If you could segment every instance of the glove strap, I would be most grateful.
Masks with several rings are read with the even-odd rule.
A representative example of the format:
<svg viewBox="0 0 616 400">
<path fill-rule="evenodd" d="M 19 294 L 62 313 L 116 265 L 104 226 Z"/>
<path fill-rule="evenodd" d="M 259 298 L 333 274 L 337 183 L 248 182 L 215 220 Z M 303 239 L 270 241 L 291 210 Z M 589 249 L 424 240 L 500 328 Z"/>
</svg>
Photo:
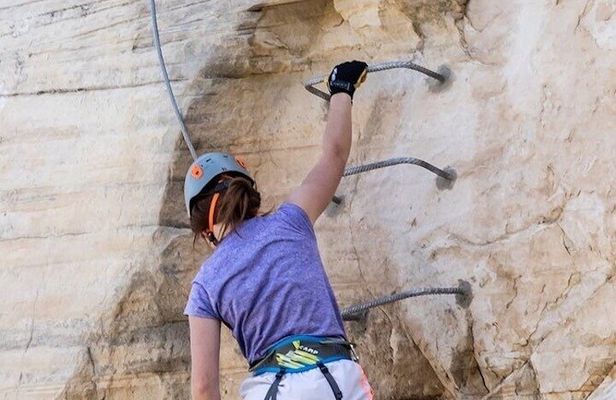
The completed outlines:
<svg viewBox="0 0 616 400">
<path fill-rule="evenodd" d="M 335 93 L 342 91 L 351 94 L 353 93 L 355 89 L 354 85 L 350 82 L 341 80 L 336 80 L 330 83 L 330 90 L 335 89 Z"/>
</svg>

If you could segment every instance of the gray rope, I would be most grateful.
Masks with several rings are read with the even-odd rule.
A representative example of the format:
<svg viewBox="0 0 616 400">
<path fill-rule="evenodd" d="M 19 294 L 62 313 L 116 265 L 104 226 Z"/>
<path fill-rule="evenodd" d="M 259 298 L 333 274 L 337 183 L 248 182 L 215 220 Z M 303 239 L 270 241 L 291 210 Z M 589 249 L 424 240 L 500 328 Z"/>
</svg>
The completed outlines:
<svg viewBox="0 0 616 400">
<path fill-rule="evenodd" d="M 393 61 L 377 64 L 369 65 L 367 70 L 369 72 L 377 72 L 392 69 L 396 69 L 401 68 L 415 70 L 437 80 L 443 84 L 446 80 L 446 76 L 438 73 L 409 61 Z M 314 77 L 304 82 L 304 88 L 311 93 L 325 100 L 329 100 L 330 95 L 314 87 L 316 85 L 325 81 L 326 77 Z"/>
<path fill-rule="evenodd" d="M 150 0 L 151 15 L 154 44 L 155 49 L 156 49 L 165 85 L 168 93 L 176 116 L 179 122 L 184 140 L 194 161 L 197 159 L 197 154 L 192 143 L 187 129 L 173 93 L 164 60 L 160 43 L 158 26 L 157 21 L 155 0 Z"/>
<path fill-rule="evenodd" d="M 363 165 L 348 167 L 344 170 L 343 176 L 348 176 L 366 172 L 371 170 L 383 168 L 400 164 L 408 164 L 417 165 L 424 168 L 445 179 L 450 180 L 454 180 L 455 176 L 451 173 L 440 169 L 429 163 L 420 159 L 409 157 L 401 157 L 399 158 L 395 158 Z"/>
<path fill-rule="evenodd" d="M 407 298 L 430 295 L 450 295 L 452 294 L 464 296 L 468 295 L 468 289 L 460 285 L 459 287 L 443 288 L 429 288 L 413 289 L 395 294 L 390 295 L 377 298 L 367 302 L 357 304 L 343 309 L 341 313 L 343 320 L 358 320 L 364 313 L 370 309 L 402 300 Z"/>
</svg>

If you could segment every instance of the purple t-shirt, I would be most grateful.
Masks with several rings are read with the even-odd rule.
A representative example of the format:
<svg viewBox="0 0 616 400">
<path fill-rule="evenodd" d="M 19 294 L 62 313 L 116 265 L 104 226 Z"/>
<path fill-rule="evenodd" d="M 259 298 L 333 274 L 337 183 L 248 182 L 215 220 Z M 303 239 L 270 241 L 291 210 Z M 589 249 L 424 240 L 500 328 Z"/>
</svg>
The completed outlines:
<svg viewBox="0 0 616 400">
<path fill-rule="evenodd" d="M 239 226 L 237 230 L 228 234 L 202 266 L 194 279 L 185 311 L 185 315 L 218 319 L 230 328 L 244 355 L 251 363 L 264 356 L 267 348 L 279 340 L 290 335 L 345 336 L 342 319 L 332 290 L 322 264 L 313 227 L 305 211 L 295 204 L 284 203 L 272 214 L 247 220 Z"/>
</svg>

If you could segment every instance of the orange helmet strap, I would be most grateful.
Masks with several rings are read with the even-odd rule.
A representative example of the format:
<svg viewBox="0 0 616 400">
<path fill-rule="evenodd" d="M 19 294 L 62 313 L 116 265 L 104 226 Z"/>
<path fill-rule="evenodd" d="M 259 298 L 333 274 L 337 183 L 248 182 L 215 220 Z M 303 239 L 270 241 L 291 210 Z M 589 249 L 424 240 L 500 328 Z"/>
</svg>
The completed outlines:
<svg viewBox="0 0 616 400">
<path fill-rule="evenodd" d="M 220 193 L 216 192 L 213 196 L 210 205 L 209 209 L 208 230 L 212 234 L 213 230 L 215 223 L 215 211 L 217 203 L 220 197 Z"/>
</svg>

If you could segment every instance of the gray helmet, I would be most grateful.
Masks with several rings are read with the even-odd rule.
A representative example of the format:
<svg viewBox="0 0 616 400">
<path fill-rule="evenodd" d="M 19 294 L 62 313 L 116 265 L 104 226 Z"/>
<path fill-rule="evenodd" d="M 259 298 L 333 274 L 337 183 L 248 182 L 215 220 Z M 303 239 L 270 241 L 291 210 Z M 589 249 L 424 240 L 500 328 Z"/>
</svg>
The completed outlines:
<svg viewBox="0 0 616 400">
<path fill-rule="evenodd" d="M 203 154 L 192 164 L 187 173 L 184 185 L 184 194 L 187 211 L 190 219 L 190 211 L 191 201 L 198 195 L 211 183 L 215 184 L 218 176 L 227 173 L 238 174 L 245 177 L 254 183 L 254 181 L 247 170 L 245 164 L 242 160 L 227 153 L 217 152 Z"/>
</svg>

